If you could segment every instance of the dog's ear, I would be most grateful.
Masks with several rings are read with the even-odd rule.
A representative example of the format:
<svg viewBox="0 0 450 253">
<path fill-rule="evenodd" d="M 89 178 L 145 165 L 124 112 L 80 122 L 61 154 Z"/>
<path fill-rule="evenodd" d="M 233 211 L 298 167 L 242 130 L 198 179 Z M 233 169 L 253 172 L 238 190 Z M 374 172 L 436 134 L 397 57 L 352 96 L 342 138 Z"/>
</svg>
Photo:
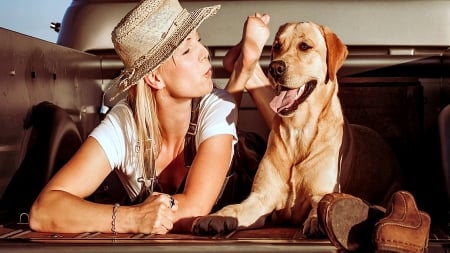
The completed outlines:
<svg viewBox="0 0 450 253">
<path fill-rule="evenodd" d="M 348 52 L 347 48 L 338 37 L 338 36 L 327 27 L 325 26 L 321 26 L 321 30 L 326 42 L 327 50 L 327 76 L 326 81 L 330 80 L 333 81 L 336 79 L 337 72 L 342 66 L 346 59 Z"/>
</svg>

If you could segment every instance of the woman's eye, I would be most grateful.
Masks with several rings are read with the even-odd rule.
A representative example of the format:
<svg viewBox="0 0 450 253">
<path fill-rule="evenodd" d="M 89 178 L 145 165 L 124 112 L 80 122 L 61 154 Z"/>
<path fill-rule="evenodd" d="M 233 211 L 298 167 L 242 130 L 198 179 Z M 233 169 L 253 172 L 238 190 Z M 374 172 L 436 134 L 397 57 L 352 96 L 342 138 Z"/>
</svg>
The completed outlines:
<svg viewBox="0 0 450 253">
<path fill-rule="evenodd" d="M 195 41 L 195 38 L 188 38 L 187 41 L 189 45 L 186 45 L 187 48 L 186 49 L 181 51 L 182 53 L 182 55 L 186 55 L 186 54 L 190 53 L 191 49 L 195 46 L 193 41 Z M 196 41 L 199 43 L 201 43 L 201 38 L 197 38 Z M 189 42 L 190 41 L 192 42 Z"/>
<path fill-rule="evenodd" d="M 185 51 L 183 51 L 182 55 L 185 55 L 189 53 L 190 52 L 190 48 L 186 49 Z"/>
</svg>

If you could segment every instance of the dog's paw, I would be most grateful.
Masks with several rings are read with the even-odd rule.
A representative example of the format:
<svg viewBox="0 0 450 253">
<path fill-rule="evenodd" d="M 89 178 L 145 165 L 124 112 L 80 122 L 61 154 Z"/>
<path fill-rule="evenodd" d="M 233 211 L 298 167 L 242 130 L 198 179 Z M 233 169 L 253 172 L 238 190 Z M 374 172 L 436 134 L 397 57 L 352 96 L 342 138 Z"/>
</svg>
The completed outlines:
<svg viewBox="0 0 450 253">
<path fill-rule="evenodd" d="M 193 222 L 191 232 L 198 235 L 220 235 L 227 234 L 237 229 L 238 225 L 237 219 L 233 217 L 221 216 L 217 216 L 212 215 L 208 216 L 204 216 L 196 218 Z"/>
<path fill-rule="evenodd" d="M 321 229 L 317 216 L 309 216 L 305 221 L 303 225 L 303 234 L 308 237 L 311 238 L 319 238 L 324 236 L 325 234 L 323 230 Z"/>
</svg>

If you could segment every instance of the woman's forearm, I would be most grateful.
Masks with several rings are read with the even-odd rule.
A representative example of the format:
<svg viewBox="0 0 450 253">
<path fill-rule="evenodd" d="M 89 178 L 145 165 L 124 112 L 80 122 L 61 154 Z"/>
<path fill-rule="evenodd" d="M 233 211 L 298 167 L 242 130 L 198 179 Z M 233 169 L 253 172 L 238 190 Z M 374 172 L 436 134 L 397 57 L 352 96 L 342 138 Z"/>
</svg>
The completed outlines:
<svg viewBox="0 0 450 253">
<path fill-rule="evenodd" d="M 30 214 L 30 226 L 33 230 L 47 232 L 73 233 L 90 232 L 111 232 L 112 217 L 113 211 L 113 206 L 93 203 L 77 197 L 63 191 L 52 190 L 37 199 L 33 205 Z"/>
</svg>

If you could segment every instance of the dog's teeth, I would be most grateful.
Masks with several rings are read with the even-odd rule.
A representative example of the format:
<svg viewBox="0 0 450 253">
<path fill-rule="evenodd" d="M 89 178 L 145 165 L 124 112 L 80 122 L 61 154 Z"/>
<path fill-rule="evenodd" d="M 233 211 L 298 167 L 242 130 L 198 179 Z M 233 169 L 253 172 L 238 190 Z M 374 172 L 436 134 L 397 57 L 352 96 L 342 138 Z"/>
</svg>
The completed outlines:
<svg viewBox="0 0 450 253">
<path fill-rule="evenodd" d="M 303 85 L 303 86 L 299 88 L 296 96 L 296 99 L 300 97 L 304 91 L 305 87 L 305 85 Z"/>
</svg>

